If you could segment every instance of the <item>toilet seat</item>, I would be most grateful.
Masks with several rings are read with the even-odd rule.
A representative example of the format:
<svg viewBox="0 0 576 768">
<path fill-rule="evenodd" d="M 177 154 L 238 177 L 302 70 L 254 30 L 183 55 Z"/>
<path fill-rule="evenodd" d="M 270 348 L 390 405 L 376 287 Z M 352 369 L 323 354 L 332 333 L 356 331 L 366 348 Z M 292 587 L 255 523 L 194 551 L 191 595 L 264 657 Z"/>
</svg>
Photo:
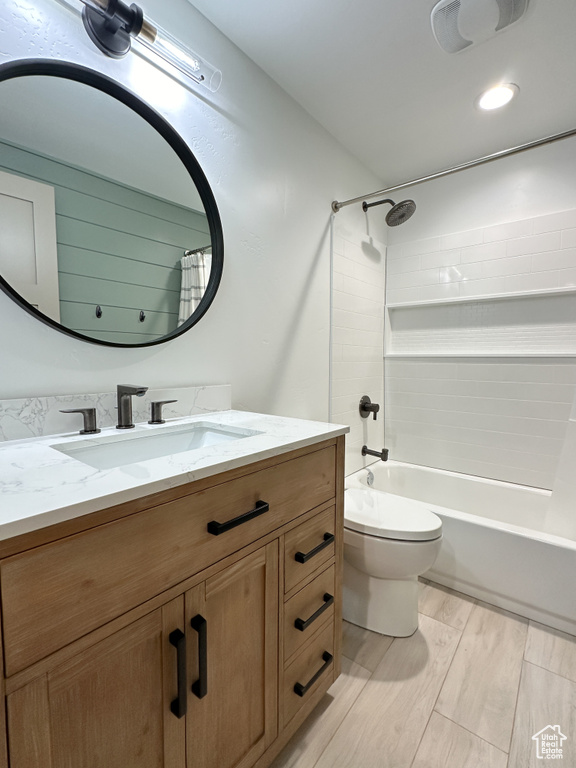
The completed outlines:
<svg viewBox="0 0 576 768">
<path fill-rule="evenodd" d="M 344 528 L 382 538 L 409 541 L 429 541 L 442 537 L 442 521 L 435 513 L 422 507 L 420 503 L 397 495 L 370 489 L 349 488 L 345 493 Z"/>
</svg>

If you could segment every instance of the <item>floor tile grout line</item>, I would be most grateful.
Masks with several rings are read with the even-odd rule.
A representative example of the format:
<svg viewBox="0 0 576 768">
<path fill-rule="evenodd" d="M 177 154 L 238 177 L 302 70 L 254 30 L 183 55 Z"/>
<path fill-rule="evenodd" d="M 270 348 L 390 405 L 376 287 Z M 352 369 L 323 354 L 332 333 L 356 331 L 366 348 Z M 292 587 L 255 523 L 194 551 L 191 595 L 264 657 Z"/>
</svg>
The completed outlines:
<svg viewBox="0 0 576 768">
<path fill-rule="evenodd" d="M 410 768 L 412 768 L 422 741 L 430 723 L 432 715 L 436 710 L 436 705 L 439 697 L 444 685 L 447 676 L 452 666 L 453 661 L 455 657 L 464 633 L 464 629 L 468 622 L 469 616 L 463 629 L 459 630 L 446 624 L 443 622 L 438 622 L 453 630 L 460 633 L 460 636 L 449 664 L 439 686 L 438 693 L 431 708 L 430 713 L 414 754 L 414 756 L 410 764 Z"/>
<path fill-rule="evenodd" d="M 519 679 L 514 709 L 513 723 L 510 736 L 508 751 L 508 757 L 507 766 L 510 761 L 511 749 L 513 741 L 515 728 L 516 728 L 516 720 L 520 690 L 524 673 L 524 664 L 529 662 L 526 662 L 523 654 L 522 661 L 521 670 Z M 528 632 L 527 632 L 525 645 L 524 652 L 525 654 L 526 645 L 528 637 Z"/>
<path fill-rule="evenodd" d="M 338 732 L 343 725 L 349 714 L 371 678 L 371 676 L 366 679 L 364 684 L 344 714 L 338 726 L 333 733 L 324 748 L 319 755 L 317 759 L 314 763 L 312 767 L 313 768 L 319 763 L 324 753 L 331 743 L 335 738 Z M 366 669 L 363 666 L 362 669 Z"/>
<path fill-rule="evenodd" d="M 364 670 L 369 673 L 370 677 L 373 675 L 372 671 L 366 667 L 363 666 L 353 659 L 352 659 L 344 654 L 342 654 L 342 658 L 344 658 L 351 663 L 356 665 L 360 667 Z"/>
<path fill-rule="evenodd" d="M 548 667 L 542 665 L 530 660 L 523 657 L 522 662 L 543 670 L 567 681 L 576 684 L 576 679 L 567 676 L 559 672 L 553 670 Z"/>
<path fill-rule="evenodd" d="M 516 712 L 523 669 L 523 663 L 530 663 L 525 661 L 524 654 L 525 654 L 528 637 L 528 623 L 527 626 L 527 631 L 521 658 L 521 672 L 517 688 L 512 727 L 508 744 L 508 750 L 503 750 L 500 746 L 477 734 L 455 721 L 436 709 L 436 707 L 439 696 L 437 698 L 433 709 L 440 715 L 453 722 L 460 727 L 468 731 L 478 738 L 499 750 L 505 754 L 509 755 L 511 746 L 515 723 Z M 462 637 L 475 607 L 483 607 L 487 605 L 482 601 L 478 601 L 478 599 L 474 599 L 474 606 L 462 631 Z M 462 638 L 461 638 L 453 658 L 454 660 Z M 488 607 L 495 607 L 500 611 L 504 610 L 488 604 Z M 453 660 L 452 661 L 449 670 L 452 666 Z"/>
<path fill-rule="evenodd" d="M 523 659 L 523 663 L 536 668 L 541 669 L 549 674 L 573 684 L 576 685 L 576 681 L 561 674 L 528 660 Z"/>
<path fill-rule="evenodd" d="M 444 714 L 435 709 L 434 708 L 433 712 L 452 723 L 457 727 L 465 731 L 477 739 L 490 746 L 497 750 L 508 757 L 509 753 L 486 739 L 486 738 L 480 736 L 473 731 Z"/>
<path fill-rule="evenodd" d="M 369 673 L 369 676 L 353 701 L 348 709 L 347 709 L 338 726 L 335 730 L 330 739 L 320 754 L 312 767 L 313 768 L 319 763 L 326 750 L 334 739 L 335 739 L 338 732 L 343 725 L 345 721 L 369 682 L 373 678 L 375 671 L 373 672 L 359 664 L 357 665 Z M 377 668 L 394 643 L 394 639 L 384 653 L 379 663 L 376 668 Z M 354 664 L 358 663 L 346 657 L 345 657 Z"/>
</svg>

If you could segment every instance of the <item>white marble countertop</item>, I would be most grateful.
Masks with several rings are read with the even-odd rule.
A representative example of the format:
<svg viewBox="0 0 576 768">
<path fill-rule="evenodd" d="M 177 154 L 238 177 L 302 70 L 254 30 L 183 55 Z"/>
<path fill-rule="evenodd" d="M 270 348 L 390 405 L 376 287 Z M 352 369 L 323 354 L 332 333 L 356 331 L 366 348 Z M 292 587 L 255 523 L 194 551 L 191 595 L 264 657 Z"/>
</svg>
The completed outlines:
<svg viewBox="0 0 576 768">
<path fill-rule="evenodd" d="M 347 426 L 237 411 L 221 411 L 165 421 L 165 425 L 137 424 L 134 429 L 121 432 L 112 427 L 104 429 L 99 435 L 87 436 L 70 433 L 0 443 L 0 540 L 41 528 L 147 495 L 161 491 L 342 435 L 350 430 Z M 206 422 L 240 429 L 253 430 L 259 433 L 241 439 L 104 470 L 96 469 L 51 447 L 55 445 L 71 445 L 94 438 L 127 439 L 152 430 L 158 431 L 178 425 L 192 424 Z"/>
</svg>

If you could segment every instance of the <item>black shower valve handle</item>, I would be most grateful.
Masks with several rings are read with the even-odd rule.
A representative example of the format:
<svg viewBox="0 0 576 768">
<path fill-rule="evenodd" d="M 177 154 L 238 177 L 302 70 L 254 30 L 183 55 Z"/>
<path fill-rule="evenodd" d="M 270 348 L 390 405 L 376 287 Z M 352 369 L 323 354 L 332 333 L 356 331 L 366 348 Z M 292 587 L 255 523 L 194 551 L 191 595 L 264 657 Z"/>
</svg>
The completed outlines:
<svg viewBox="0 0 576 768">
<path fill-rule="evenodd" d="M 380 404 L 372 403 L 370 398 L 368 395 L 364 395 L 360 401 L 359 408 L 360 416 L 363 418 L 367 418 L 371 412 L 373 415 L 373 419 L 376 420 L 377 418 L 377 414 L 380 409 Z"/>
</svg>

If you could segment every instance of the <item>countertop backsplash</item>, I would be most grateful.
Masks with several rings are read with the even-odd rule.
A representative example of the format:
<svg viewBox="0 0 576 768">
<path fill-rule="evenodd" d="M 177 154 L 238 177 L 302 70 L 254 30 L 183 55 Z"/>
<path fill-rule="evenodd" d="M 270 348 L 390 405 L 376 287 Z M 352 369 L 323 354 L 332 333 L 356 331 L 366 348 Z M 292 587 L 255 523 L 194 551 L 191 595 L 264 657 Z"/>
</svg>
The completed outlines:
<svg viewBox="0 0 576 768">
<path fill-rule="evenodd" d="M 109 427 L 117 424 L 117 397 L 114 391 L 102 393 L 53 396 L 0 400 L 0 441 L 18 440 L 55 434 L 80 432 L 83 423 L 81 414 L 60 414 L 61 409 L 96 407 L 98 428 Z M 231 385 L 211 385 L 173 388 L 151 389 L 142 397 L 132 397 L 134 423 L 147 422 L 150 418 L 151 401 L 174 399 L 178 401 L 164 406 L 164 418 L 169 419 L 231 409 Z"/>
</svg>

